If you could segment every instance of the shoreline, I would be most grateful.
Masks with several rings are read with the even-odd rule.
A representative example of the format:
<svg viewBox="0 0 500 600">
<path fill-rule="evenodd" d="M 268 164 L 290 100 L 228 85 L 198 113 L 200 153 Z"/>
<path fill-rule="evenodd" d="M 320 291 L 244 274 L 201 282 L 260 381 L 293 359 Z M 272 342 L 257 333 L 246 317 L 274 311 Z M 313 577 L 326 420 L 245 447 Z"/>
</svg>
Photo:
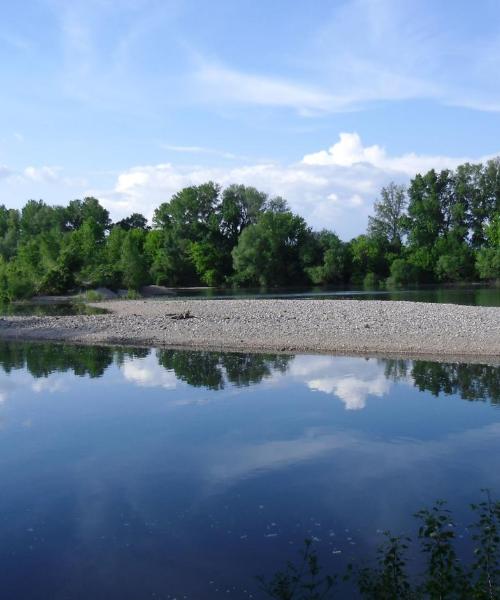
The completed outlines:
<svg viewBox="0 0 500 600">
<path fill-rule="evenodd" d="M 5 317 L 0 320 L 0 340 L 55 342 L 93 345 L 141 346 L 241 352 L 266 352 L 398 357 L 410 359 L 500 363 L 500 307 L 487 307 L 409 302 L 366 300 L 307 300 L 303 299 L 281 300 L 262 299 L 246 300 L 148 300 L 111 300 L 88 305 L 109 310 L 108 314 L 41 317 Z M 189 318 L 175 318 L 188 313 Z"/>
</svg>

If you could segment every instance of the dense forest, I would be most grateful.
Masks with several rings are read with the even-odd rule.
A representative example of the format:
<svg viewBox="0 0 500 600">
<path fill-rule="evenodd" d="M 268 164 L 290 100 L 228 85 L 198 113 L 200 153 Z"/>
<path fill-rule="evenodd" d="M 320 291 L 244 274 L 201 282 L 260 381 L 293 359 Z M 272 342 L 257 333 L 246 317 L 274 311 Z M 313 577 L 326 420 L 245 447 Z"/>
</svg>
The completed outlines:
<svg viewBox="0 0 500 600">
<path fill-rule="evenodd" d="M 21 211 L 0 206 L 0 298 L 4 301 L 40 294 L 55 294 L 104 286 L 116 289 L 139 290 L 143 285 L 273 286 L 347 284 L 369 287 L 500 279 L 500 158 L 484 164 L 463 164 L 455 170 L 431 171 L 413 178 L 407 187 L 392 183 L 382 189 L 366 232 L 349 241 L 342 241 L 332 230 L 313 231 L 301 217 L 290 210 L 286 201 L 279 197 L 272 198 L 252 187 L 232 185 L 224 189 L 212 182 L 184 188 L 156 209 L 150 226 L 144 216 L 138 213 L 114 223 L 96 198 L 73 200 L 66 206 L 51 206 L 42 201 L 29 200 Z"/>
</svg>

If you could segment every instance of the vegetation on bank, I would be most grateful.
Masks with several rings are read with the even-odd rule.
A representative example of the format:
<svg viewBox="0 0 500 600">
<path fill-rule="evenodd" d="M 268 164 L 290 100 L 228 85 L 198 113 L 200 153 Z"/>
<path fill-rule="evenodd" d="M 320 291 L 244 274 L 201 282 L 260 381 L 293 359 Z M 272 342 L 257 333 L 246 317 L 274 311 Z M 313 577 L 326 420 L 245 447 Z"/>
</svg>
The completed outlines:
<svg viewBox="0 0 500 600">
<path fill-rule="evenodd" d="M 483 165 L 465 164 L 454 170 L 430 171 L 411 180 L 407 188 L 393 183 L 382 189 L 366 233 L 344 243 L 333 231 L 313 231 L 300 216 L 293 214 L 283 198 L 271 198 L 252 187 L 233 185 L 223 190 L 213 182 L 184 188 L 155 210 L 151 228 L 143 215 L 136 214 L 113 224 L 107 212 L 94 197 L 71 201 L 67 206 L 51 206 L 41 201 L 30 200 L 21 211 L 0 206 L 0 301 L 24 298 L 37 294 L 57 294 L 103 286 L 136 290 L 145 284 L 265 286 L 341 284 L 394 285 L 500 279 L 500 158 Z"/>
</svg>

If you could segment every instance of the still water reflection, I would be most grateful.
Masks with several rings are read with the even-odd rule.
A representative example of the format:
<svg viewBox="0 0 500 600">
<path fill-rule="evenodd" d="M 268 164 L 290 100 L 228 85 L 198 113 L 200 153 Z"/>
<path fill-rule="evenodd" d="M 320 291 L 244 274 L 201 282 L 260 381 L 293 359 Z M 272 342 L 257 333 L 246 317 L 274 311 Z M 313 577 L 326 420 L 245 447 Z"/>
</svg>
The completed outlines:
<svg viewBox="0 0 500 600">
<path fill-rule="evenodd" d="M 478 499 L 479 489 L 487 486 L 500 495 L 500 370 L 497 366 L 300 355 L 290 356 L 66 346 L 47 344 L 0 343 L 0 596 L 10 598 L 178 598 L 259 597 L 254 574 L 270 574 L 295 554 L 305 537 L 313 537 L 326 567 L 339 570 L 352 557 L 371 555 L 383 529 L 413 530 L 412 512 L 439 497 L 448 499 L 463 527 L 463 545 L 467 545 L 468 502 Z"/>
</svg>

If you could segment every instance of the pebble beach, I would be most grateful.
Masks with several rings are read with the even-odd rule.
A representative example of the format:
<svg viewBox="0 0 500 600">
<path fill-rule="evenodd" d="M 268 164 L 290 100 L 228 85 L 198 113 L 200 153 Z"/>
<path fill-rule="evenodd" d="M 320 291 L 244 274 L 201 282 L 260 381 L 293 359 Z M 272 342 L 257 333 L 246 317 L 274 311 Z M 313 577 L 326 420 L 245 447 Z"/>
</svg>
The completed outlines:
<svg viewBox="0 0 500 600">
<path fill-rule="evenodd" d="M 108 314 L 49 317 L 8 317 L 0 319 L 0 339 L 11 340 L 55 341 L 68 343 L 130 345 L 245 351 L 258 351 L 377 355 L 390 355 L 415 358 L 471 360 L 485 359 L 500 363 L 500 308 L 392 301 L 322 300 L 295 299 L 291 300 L 258 299 L 242 300 L 202 300 L 174 301 L 149 300 L 124 300 L 101 302 L 94 305 L 107 310 Z"/>
</svg>

